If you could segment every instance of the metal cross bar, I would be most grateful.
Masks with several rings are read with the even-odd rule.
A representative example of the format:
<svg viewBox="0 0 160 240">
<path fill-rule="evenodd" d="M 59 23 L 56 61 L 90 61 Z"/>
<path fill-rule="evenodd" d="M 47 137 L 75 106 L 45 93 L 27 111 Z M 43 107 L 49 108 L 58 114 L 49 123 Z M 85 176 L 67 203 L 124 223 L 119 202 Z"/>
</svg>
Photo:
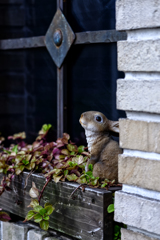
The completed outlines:
<svg viewBox="0 0 160 240">
<path fill-rule="evenodd" d="M 91 31 L 85 32 L 75 33 L 76 37 L 74 44 L 86 44 L 99 43 L 103 43 L 116 42 L 121 40 L 125 40 L 127 39 L 127 35 L 126 32 L 121 32 L 114 30 L 104 30 L 102 31 Z"/>
<path fill-rule="evenodd" d="M 127 38 L 127 36 L 126 32 L 121 32 L 114 30 L 105 30 L 101 31 L 95 31 L 85 32 L 75 33 L 76 37 L 76 39 L 74 43 L 72 43 L 76 45 L 79 44 L 83 44 L 102 43 L 106 43 L 115 42 L 128 39 Z M 28 48 L 32 48 L 45 47 L 45 41 L 44 43 L 45 36 L 38 36 L 40 37 L 36 37 L 24 38 L 14 39 L 0 40 L 0 50 L 19 49 Z"/>
<path fill-rule="evenodd" d="M 32 48 L 43 47 L 45 46 L 44 41 L 45 36 L 38 36 L 40 37 L 36 37 L 24 38 L 14 39 L 0 40 L 0 50 L 19 49 L 28 48 Z"/>
</svg>

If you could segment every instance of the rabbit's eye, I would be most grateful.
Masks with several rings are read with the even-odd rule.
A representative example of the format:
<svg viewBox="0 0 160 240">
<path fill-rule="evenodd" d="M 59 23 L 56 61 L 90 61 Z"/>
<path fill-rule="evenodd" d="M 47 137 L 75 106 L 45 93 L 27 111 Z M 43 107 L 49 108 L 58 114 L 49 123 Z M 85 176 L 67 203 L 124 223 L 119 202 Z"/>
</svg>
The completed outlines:
<svg viewBox="0 0 160 240">
<path fill-rule="evenodd" d="M 103 119 L 99 116 L 96 116 L 96 120 L 97 122 L 101 122 L 102 120 Z"/>
</svg>

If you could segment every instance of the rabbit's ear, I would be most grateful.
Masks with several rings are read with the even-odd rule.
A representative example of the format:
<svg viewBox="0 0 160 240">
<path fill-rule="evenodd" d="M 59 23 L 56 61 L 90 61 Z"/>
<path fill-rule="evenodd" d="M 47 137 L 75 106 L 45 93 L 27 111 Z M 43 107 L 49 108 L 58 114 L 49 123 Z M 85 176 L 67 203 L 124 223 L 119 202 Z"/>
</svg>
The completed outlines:
<svg viewBox="0 0 160 240">
<path fill-rule="evenodd" d="M 119 133 L 119 121 L 109 121 L 109 131 L 116 133 Z"/>
</svg>

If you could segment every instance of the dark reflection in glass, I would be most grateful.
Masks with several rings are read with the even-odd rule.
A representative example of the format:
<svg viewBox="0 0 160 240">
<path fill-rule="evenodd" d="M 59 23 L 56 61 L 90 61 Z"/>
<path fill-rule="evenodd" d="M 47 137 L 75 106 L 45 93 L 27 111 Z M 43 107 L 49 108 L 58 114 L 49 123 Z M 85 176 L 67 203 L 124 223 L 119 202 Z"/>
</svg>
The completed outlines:
<svg viewBox="0 0 160 240">
<path fill-rule="evenodd" d="M 111 43 L 109 44 L 96 44 L 81 46 L 73 46 L 66 60 L 67 67 L 68 89 L 68 128 L 71 135 L 72 139 L 80 144 L 85 141 L 84 131 L 79 122 L 79 120 L 81 113 L 92 110 L 97 111 L 103 112 L 109 120 L 116 120 L 120 117 L 125 117 L 124 112 L 116 111 L 116 81 L 119 77 L 123 77 L 123 73 L 117 72 L 116 56 L 117 54 L 116 43 Z"/>
<path fill-rule="evenodd" d="M 115 29 L 115 0 L 67 0 L 66 4 L 67 8 L 67 19 L 70 25 L 74 32 L 93 31 L 102 30 L 106 30 Z"/>
<path fill-rule="evenodd" d="M 26 2 L 25 6 L 27 19 L 26 21 L 26 25 L 28 30 L 27 35 L 33 36 L 44 35 L 45 35 L 54 16 L 57 9 L 56 10 L 57 5 L 56 4 L 56 0 L 26 0 Z"/>
<path fill-rule="evenodd" d="M 5 1 L 7 2 L 0 3 L 0 39 L 14 38 L 27 37 L 43 35 L 45 35 L 46 32 L 53 18 L 56 11 L 56 0 L 30 0 L 12 1 L 12 3 L 8 0 Z"/>
<path fill-rule="evenodd" d="M 50 56 L 45 48 L 43 49 L 22 50 L 10 51 L 1 52 L 0 57 L 0 131 L 5 137 L 21 131 L 26 131 L 27 135 L 27 141 L 32 142 L 35 138 L 42 125 L 45 123 L 51 123 L 56 131 L 56 125 L 57 118 L 56 114 L 57 110 L 56 105 L 56 100 L 57 96 L 56 89 L 57 82 L 56 77 L 56 68 Z"/>
</svg>

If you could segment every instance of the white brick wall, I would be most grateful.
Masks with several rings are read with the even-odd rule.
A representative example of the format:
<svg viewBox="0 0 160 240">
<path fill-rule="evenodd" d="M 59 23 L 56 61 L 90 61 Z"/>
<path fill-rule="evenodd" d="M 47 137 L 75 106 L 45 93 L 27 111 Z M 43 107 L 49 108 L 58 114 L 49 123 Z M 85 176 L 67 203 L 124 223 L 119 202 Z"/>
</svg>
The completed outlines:
<svg viewBox="0 0 160 240">
<path fill-rule="evenodd" d="M 116 29 L 119 30 L 127 30 L 145 28 L 151 28 L 160 27 L 160 7 L 159 0 L 117 0 L 116 3 L 116 18 L 117 20 L 116 25 Z"/>
<path fill-rule="evenodd" d="M 159 189 L 160 176 L 159 172 L 160 166 L 160 2 L 156 0 L 116 0 L 116 26 L 117 30 L 127 30 L 127 40 L 118 42 L 118 69 L 125 72 L 125 79 L 119 79 L 117 83 L 117 108 L 126 111 L 128 119 L 120 120 L 120 145 L 124 149 L 124 153 L 119 158 L 119 181 L 124 184 L 121 192 L 115 193 L 115 220 L 127 224 L 129 228 L 133 228 L 132 231 L 126 230 L 122 230 L 122 240 L 151 240 L 160 239 L 160 223 L 159 219 L 160 213 L 160 187 Z"/>
</svg>

